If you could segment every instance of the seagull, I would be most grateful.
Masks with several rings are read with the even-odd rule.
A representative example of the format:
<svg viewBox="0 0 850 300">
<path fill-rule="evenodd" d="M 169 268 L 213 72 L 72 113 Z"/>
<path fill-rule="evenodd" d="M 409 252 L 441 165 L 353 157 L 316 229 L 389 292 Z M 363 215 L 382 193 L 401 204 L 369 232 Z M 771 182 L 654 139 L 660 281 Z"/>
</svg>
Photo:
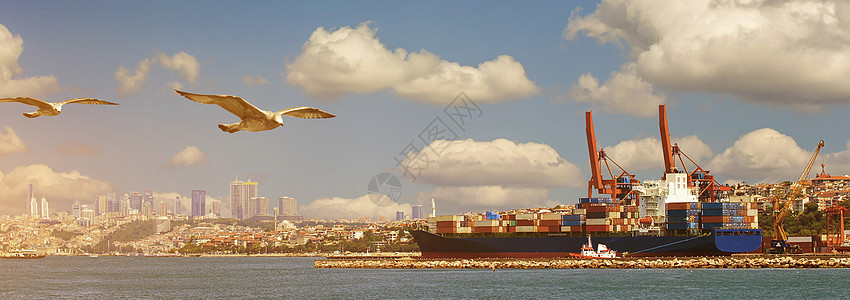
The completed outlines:
<svg viewBox="0 0 850 300">
<path fill-rule="evenodd" d="M 55 116 L 61 113 L 63 104 L 75 103 L 95 105 L 119 105 L 116 103 L 90 98 L 79 98 L 71 99 L 58 103 L 50 103 L 37 99 L 29 97 L 13 97 L 11 98 L 4 98 L 0 99 L 0 103 L 5 102 L 17 102 L 35 106 L 39 108 L 37 111 L 30 113 L 23 113 L 23 115 L 29 118 L 35 118 L 41 116 Z"/>
<path fill-rule="evenodd" d="M 231 133 L 244 130 L 247 131 L 262 131 L 269 130 L 284 126 L 282 116 L 285 115 L 304 119 L 331 118 L 336 116 L 332 114 L 312 107 L 295 107 L 274 112 L 262 110 L 251 104 L 240 97 L 228 95 L 206 95 L 189 93 L 174 89 L 176 92 L 190 100 L 201 103 L 218 105 L 243 120 L 239 122 L 231 124 L 219 124 L 218 127 L 223 131 Z"/>
</svg>

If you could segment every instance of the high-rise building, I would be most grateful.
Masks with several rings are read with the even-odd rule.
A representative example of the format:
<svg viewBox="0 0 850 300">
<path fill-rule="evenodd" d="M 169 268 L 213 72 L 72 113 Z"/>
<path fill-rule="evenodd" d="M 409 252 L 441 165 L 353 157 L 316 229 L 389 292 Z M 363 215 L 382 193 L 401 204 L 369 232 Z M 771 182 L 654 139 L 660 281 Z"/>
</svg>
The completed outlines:
<svg viewBox="0 0 850 300">
<path fill-rule="evenodd" d="M 269 215 L 268 212 L 269 202 L 267 198 L 268 197 L 258 197 L 258 204 L 257 208 L 256 215 Z"/>
<path fill-rule="evenodd" d="M 28 192 L 27 197 L 25 202 L 26 202 L 30 209 L 30 212 L 32 212 L 32 199 L 34 199 L 33 187 L 33 183 L 29 183 L 28 188 Z"/>
<path fill-rule="evenodd" d="M 82 204 L 84 205 L 81 205 L 81 214 L 80 218 L 86 220 L 88 225 L 94 219 L 95 215 L 95 214 L 94 210 L 90 209 L 88 205 Z"/>
<path fill-rule="evenodd" d="M 143 202 L 142 204 L 142 208 L 141 213 L 144 217 L 144 220 L 152 220 L 153 218 L 152 204 L 148 202 Z"/>
<path fill-rule="evenodd" d="M 403 221 L 404 219 L 404 212 L 402 211 L 397 211 L 396 214 L 396 221 Z"/>
<path fill-rule="evenodd" d="M 174 215 L 181 215 L 182 213 L 182 203 L 180 199 L 180 198 L 179 194 L 174 200 L 172 207 L 173 207 L 173 211 Z"/>
<path fill-rule="evenodd" d="M 30 216 L 33 217 L 37 217 L 41 216 L 39 214 L 38 205 L 37 201 L 35 197 L 32 197 L 30 200 Z"/>
<path fill-rule="evenodd" d="M 422 212 L 423 212 L 422 208 L 423 209 L 422 205 L 413 205 L 411 206 L 412 210 L 411 215 L 411 219 L 422 219 L 423 217 Z"/>
<path fill-rule="evenodd" d="M 214 214 L 216 217 L 220 217 L 221 215 L 221 202 L 219 201 L 212 201 L 211 204 L 212 208 L 210 209 L 210 213 Z"/>
<path fill-rule="evenodd" d="M 136 191 L 131 191 L 129 196 L 130 204 L 130 209 L 134 209 L 141 212 L 141 208 L 143 200 L 143 196 L 140 192 Z"/>
<path fill-rule="evenodd" d="M 130 195 L 128 194 L 123 194 L 122 199 L 120 203 L 120 211 L 122 216 L 128 216 L 131 208 L 130 199 Z"/>
<path fill-rule="evenodd" d="M 230 188 L 231 210 L 232 217 L 240 219 L 246 219 L 251 216 L 249 203 L 251 199 L 257 197 L 258 183 L 249 181 L 244 182 L 238 180 L 238 178 L 230 183 Z"/>
<path fill-rule="evenodd" d="M 72 206 L 72 213 L 74 218 L 76 219 L 81 217 L 81 205 L 78 199 L 77 199 Z"/>
<path fill-rule="evenodd" d="M 191 205 L 192 209 L 191 212 L 191 216 L 202 216 L 206 214 L 206 190 L 192 190 L 192 200 Z"/>
<path fill-rule="evenodd" d="M 284 196 L 279 198 L 279 211 L 280 215 L 297 215 L 297 200 L 290 197 Z"/>
<path fill-rule="evenodd" d="M 97 196 L 97 199 L 95 205 L 95 215 L 99 215 L 103 214 L 107 212 L 107 196 L 103 195 L 104 196 Z"/>
<path fill-rule="evenodd" d="M 106 194 L 107 208 L 106 210 L 109 212 L 121 212 L 120 207 L 119 200 L 116 193 L 115 192 L 111 192 Z"/>
<path fill-rule="evenodd" d="M 155 203 L 154 204 L 155 199 L 153 195 L 153 191 L 149 189 L 146 189 L 144 192 L 143 202 L 145 202 L 149 203 L 153 206 Z"/>
<path fill-rule="evenodd" d="M 50 216 L 47 199 L 43 196 L 41 200 L 41 217 L 49 220 Z"/>
</svg>

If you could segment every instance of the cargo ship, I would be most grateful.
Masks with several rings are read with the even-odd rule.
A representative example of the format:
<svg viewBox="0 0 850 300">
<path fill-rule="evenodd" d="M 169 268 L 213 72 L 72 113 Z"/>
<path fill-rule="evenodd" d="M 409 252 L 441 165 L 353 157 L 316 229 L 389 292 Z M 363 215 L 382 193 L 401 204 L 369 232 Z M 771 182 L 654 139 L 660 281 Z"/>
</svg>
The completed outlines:
<svg viewBox="0 0 850 300">
<path fill-rule="evenodd" d="M 651 256 L 720 256 L 759 250 L 762 242 L 762 233 L 758 226 L 758 207 L 756 203 L 730 202 L 731 188 L 718 183 L 711 174 L 686 156 L 677 144 L 671 143 L 664 104 L 659 105 L 659 122 L 664 162 L 663 180 L 640 181 L 611 159 L 603 149 L 597 149 L 591 111 L 586 112 L 586 126 L 591 175 L 588 185 L 588 198 L 579 198 L 578 204 L 551 209 L 529 209 L 498 213 L 433 216 L 428 219 L 428 231 L 416 230 L 411 232 L 424 258 L 535 257 L 568 257 L 580 251 L 587 236 L 624 256 L 640 257 Z M 601 197 L 590 198 L 594 189 Z M 611 174 L 611 179 L 603 179 L 603 174 Z M 619 167 L 619 171 L 612 170 L 611 165 Z M 686 166 L 685 161 L 689 161 L 694 167 Z"/>
</svg>

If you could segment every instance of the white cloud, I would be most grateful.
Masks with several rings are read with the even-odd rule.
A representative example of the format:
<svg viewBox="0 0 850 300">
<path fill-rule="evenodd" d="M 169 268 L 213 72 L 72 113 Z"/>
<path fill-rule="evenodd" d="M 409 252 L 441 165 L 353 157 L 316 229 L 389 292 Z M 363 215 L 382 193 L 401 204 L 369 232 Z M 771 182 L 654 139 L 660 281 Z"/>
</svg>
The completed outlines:
<svg viewBox="0 0 850 300">
<path fill-rule="evenodd" d="M 266 85 L 270 84 L 269 80 L 266 79 L 259 75 L 253 76 L 250 75 L 242 77 L 245 84 L 251 86 Z"/>
<path fill-rule="evenodd" d="M 712 172 L 728 177 L 757 182 L 773 182 L 789 180 L 796 180 L 812 153 L 800 148 L 793 138 L 770 128 L 763 128 L 746 134 L 738 139 L 731 147 L 714 157 L 708 165 Z"/>
<path fill-rule="evenodd" d="M 170 57 L 158 51 L 153 57 L 143 59 L 139 63 L 133 74 L 129 73 L 132 71 L 120 65 L 114 76 L 119 85 L 117 89 L 120 95 L 123 96 L 134 94 L 140 91 L 144 82 L 148 79 L 147 75 L 151 68 L 158 64 L 169 70 L 175 71 L 179 74 L 181 78 L 192 84 L 196 83 L 200 73 L 200 65 L 195 57 L 183 51 L 177 53 Z M 175 81 L 166 83 L 171 89 L 184 87 L 182 83 Z"/>
<path fill-rule="evenodd" d="M 119 84 L 118 91 L 120 95 L 124 96 L 136 93 L 141 89 L 141 84 L 147 79 L 147 75 L 151 64 L 150 59 L 146 58 L 139 62 L 138 66 L 135 70 L 135 73 L 131 75 L 129 70 L 123 66 L 119 67 L 114 76 L 116 80 Z"/>
<path fill-rule="evenodd" d="M 661 142 L 659 138 L 645 138 L 622 141 L 616 145 L 603 148 L 611 159 L 616 162 L 626 170 L 630 172 L 655 168 L 663 170 L 664 166 Z M 672 138 L 672 142 L 679 145 L 681 151 L 703 167 L 708 168 L 702 163 L 705 158 L 711 158 L 713 154 L 712 149 L 695 135 L 678 138 Z M 687 166 L 690 171 L 694 167 L 687 161 Z M 678 166 L 681 162 L 676 162 L 677 166 L 681 171 L 681 166 Z"/>
<path fill-rule="evenodd" d="M 35 194 L 39 197 L 43 196 L 47 198 L 52 211 L 68 211 L 76 198 L 84 203 L 93 201 L 97 195 L 104 195 L 108 192 L 112 192 L 113 188 L 109 183 L 88 177 L 75 170 L 68 172 L 59 172 L 55 171 L 45 164 L 34 164 L 26 166 L 17 167 L 7 174 L 0 173 L 0 211 L 16 214 L 27 212 L 27 204 L 26 200 L 29 183 L 33 184 Z"/>
<path fill-rule="evenodd" d="M 200 164 L 205 164 L 208 162 L 207 159 L 206 154 L 197 147 L 193 146 L 186 146 L 182 151 L 174 155 L 170 162 L 170 166 L 188 167 Z"/>
<path fill-rule="evenodd" d="M 819 155 L 818 161 L 823 163 L 826 165 L 825 168 L 826 173 L 834 175 L 841 175 L 850 174 L 850 140 L 848 140 L 845 145 L 845 150 L 839 152 L 821 155 Z M 816 165 L 813 170 L 817 169 Z"/>
<path fill-rule="evenodd" d="M 190 55 L 183 51 L 181 51 L 170 57 L 163 53 L 158 52 L 155 57 L 165 69 L 178 71 L 182 77 L 190 83 L 195 84 L 200 72 L 200 65 L 194 56 Z"/>
<path fill-rule="evenodd" d="M 21 96 L 40 97 L 59 90 L 60 88 L 54 76 L 38 76 L 22 78 L 14 78 L 24 72 L 18 63 L 18 60 L 23 51 L 23 39 L 19 36 L 13 35 L 4 25 L 0 24 L 0 97 L 10 97 Z"/>
<path fill-rule="evenodd" d="M 654 91 L 652 85 L 643 80 L 636 72 L 634 64 L 626 63 L 619 72 L 612 72 L 608 80 L 600 86 L 597 79 L 589 74 L 582 74 L 577 82 L 568 93 L 574 101 L 588 103 L 594 106 L 601 107 L 603 111 L 618 114 L 629 114 L 641 117 L 655 116 L 657 106 L 666 102 L 666 95 Z"/>
<path fill-rule="evenodd" d="M 70 155 L 90 156 L 102 154 L 100 148 L 84 144 L 74 141 L 73 141 L 66 144 L 57 146 L 56 150 L 62 153 Z"/>
<path fill-rule="evenodd" d="M 850 104 L 850 85 L 846 84 L 850 78 L 850 31 L 845 24 L 850 17 L 850 4 L 840 1 L 808 1 L 804 0 L 774 1 L 641 1 L 607 0 L 599 4 L 592 13 L 582 16 L 574 11 L 563 33 L 566 39 L 573 39 L 580 33 L 604 43 L 616 43 L 630 48 L 629 62 L 635 64 L 636 75 L 651 84 L 672 89 L 730 94 L 751 102 L 793 106 L 818 106 L 826 104 Z"/>
<path fill-rule="evenodd" d="M 13 153 L 28 152 L 29 150 L 27 146 L 23 142 L 16 134 L 12 128 L 8 126 L 4 126 L 5 133 L 0 132 L 0 155 L 13 154 Z"/>
<path fill-rule="evenodd" d="M 455 214 L 472 211 L 479 212 L 483 210 L 505 210 L 518 208 L 541 207 L 552 207 L 560 203 L 548 199 L 549 190 L 545 188 L 522 188 L 504 187 L 496 185 L 483 186 L 445 187 L 439 187 L 429 192 L 422 192 L 415 195 L 419 203 L 430 203 L 431 198 L 435 199 L 438 214 Z"/>
<path fill-rule="evenodd" d="M 354 199 L 349 199 L 337 197 L 317 199 L 311 203 L 307 205 L 299 207 L 299 212 L 307 217 L 327 219 L 352 218 L 365 217 L 375 218 L 381 216 L 394 219 L 396 211 L 402 211 L 409 215 L 411 211 L 411 205 L 406 203 L 402 204 L 396 203 L 386 206 L 379 206 L 373 203 L 369 195 L 364 195 Z"/>
<path fill-rule="evenodd" d="M 431 103 L 447 104 L 461 92 L 465 92 L 473 101 L 493 103 L 510 99 L 525 98 L 538 93 L 539 88 L 527 78 L 524 67 L 510 56 L 502 55 L 493 60 L 480 63 L 477 68 L 443 60 L 438 56 L 423 49 L 417 52 L 410 52 L 401 48 L 390 50 L 375 36 L 376 31 L 369 27 L 369 23 L 364 23 L 356 28 L 346 27 L 330 32 L 321 27 L 316 29 L 302 48 L 302 53 L 288 66 L 287 83 L 298 86 L 311 96 L 326 100 L 334 99 L 345 93 L 369 93 L 381 90 L 390 89 L 400 96 Z"/>
<path fill-rule="evenodd" d="M 583 186 L 583 175 L 576 165 L 563 159 L 550 145 L 535 143 L 517 143 L 503 139 L 498 139 L 488 142 L 477 142 L 471 139 L 451 141 L 438 140 L 431 143 L 428 148 L 422 150 L 425 156 L 411 156 L 403 161 L 403 165 L 408 167 L 415 177 L 416 182 L 444 186 L 482 186 L 495 185 L 524 188 L 575 187 Z M 432 153 L 432 149 L 437 149 L 439 155 Z M 427 164 L 420 164 L 427 160 Z"/>
</svg>

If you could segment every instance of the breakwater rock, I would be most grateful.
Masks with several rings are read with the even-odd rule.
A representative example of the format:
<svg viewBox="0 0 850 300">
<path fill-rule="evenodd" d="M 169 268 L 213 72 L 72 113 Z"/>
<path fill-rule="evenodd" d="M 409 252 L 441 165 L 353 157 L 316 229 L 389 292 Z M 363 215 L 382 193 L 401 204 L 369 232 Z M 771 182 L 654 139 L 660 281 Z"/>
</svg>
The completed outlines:
<svg viewBox="0 0 850 300">
<path fill-rule="evenodd" d="M 800 257 L 782 256 L 780 257 L 710 257 L 688 258 L 671 258 L 657 259 L 653 258 L 635 259 L 480 259 L 448 259 L 444 260 L 418 259 L 319 259 L 314 262 L 314 268 L 361 268 L 414 269 L 442 268 L 447 269 L 479 268 L 484 269 L 600 269 L 606 268 L 615 269 L 658 268 L 850 268 L 850 257 Z"/>
</svg>

